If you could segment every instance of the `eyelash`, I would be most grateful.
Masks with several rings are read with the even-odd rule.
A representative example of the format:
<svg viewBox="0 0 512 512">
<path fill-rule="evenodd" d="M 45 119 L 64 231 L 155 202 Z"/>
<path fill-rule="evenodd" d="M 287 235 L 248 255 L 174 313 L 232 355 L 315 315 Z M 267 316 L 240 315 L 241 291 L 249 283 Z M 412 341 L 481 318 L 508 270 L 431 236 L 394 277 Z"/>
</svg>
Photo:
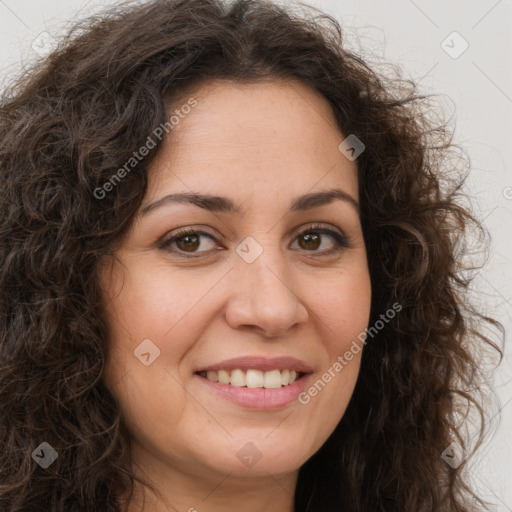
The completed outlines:
<svg viewBox="0 0 512 512">
<path fill-rule="evenodd" d="M 318 224 L 309 227 L 296 234 L 295 239 L 301 236 L 312 233 L 330 235 L 335 241 L 335 247 L 324 251 L 303 251 L 317 253 L 322 256 L 329 256 L 335 253 L 341 252 L 344 249 L 352 247 L 348 237 L 338 232 Z M 159 249 L 169 249 L 172 244 L 180 239 L 190 235 L 204 235 L 206 236 L 215 242 L 217 242 L 216 238 L 207 232 L 192 228 L 185 228 L 175 233 L 172 237 L 162 241 L 159 245 Z M 206 253 L 211 251 L 201 251 L 198 253 L 190 253 L 182 252 L 179 250 L 173 250 L 169 252 L 175 252 L 180 257 L 192 259 L 193 258 L 200 258 L 202 253 Z"/>
</svg>

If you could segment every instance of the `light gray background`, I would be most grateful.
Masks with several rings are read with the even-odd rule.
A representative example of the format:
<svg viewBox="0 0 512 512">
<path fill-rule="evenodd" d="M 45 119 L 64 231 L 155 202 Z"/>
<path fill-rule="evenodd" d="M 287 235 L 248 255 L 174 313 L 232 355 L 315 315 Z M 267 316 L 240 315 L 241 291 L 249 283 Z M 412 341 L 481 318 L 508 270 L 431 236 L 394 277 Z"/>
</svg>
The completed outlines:
<svg viewBox="0 0 512 512">
<path fill-rule="evenodd" d="M 512 0 L 309 0 L 310 4 L 323 9 L 341 21 L 345 30 L 347 43 L 364 56 L 370 54 L 400 65 L 407 76 L 420 81 L 424 91 L 444 94 L 447 112 L 455 112 L 456 141 L 465 147 L 471 158 L 472 171 L 466 190 L 471 193 L 477 213 L 490 231 L 493 239 L 492 254 L 486 267 L 478 273 L 475 283 L 478 297 L 485 311 L 501 320 L 509 334 L 512 321 L 512 186 L 511 158 L 512 130 Z M 0 88 L 23 66 L 47 51 L 68 23 L 98 11 L 115 1 L 77 0 L 0 0 Z M 496 407 L 496 420 L 501 417 L 499 425 L 494 427 L 494 434 L 484 445 L 470 470 L 473 485 L 502 512 L 512 511 L 512 391 L 511 350 L 507 343 L 505 347 L 506 356 L 495 376 L 500 402 Z M 468 48 L 457 57 L 467 44 Z"/>
</svg>

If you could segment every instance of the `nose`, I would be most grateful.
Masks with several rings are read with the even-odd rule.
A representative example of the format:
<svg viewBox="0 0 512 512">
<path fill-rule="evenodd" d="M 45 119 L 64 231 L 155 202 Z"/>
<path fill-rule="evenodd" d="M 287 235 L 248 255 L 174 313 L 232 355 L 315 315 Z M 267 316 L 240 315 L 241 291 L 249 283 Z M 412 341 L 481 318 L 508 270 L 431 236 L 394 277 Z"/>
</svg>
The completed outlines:
<svg viewBox="0 0 512 512">
<path fill-rule="evenodd" d="M 233 284 L 226 310 L 226 320 L 232 329 L 251 329 L 259 332 L 266 337 L 275 337 L 284 335 L 293 328 L 308 322 L 308 311 L 294 291 L 289 274 L 285 270 L 286 261 L 277 262 L 275 257 L 272 261 L 263 254 L 250 264 L 240 258 L 236 261 L 232 277 Z"/>
</svg>

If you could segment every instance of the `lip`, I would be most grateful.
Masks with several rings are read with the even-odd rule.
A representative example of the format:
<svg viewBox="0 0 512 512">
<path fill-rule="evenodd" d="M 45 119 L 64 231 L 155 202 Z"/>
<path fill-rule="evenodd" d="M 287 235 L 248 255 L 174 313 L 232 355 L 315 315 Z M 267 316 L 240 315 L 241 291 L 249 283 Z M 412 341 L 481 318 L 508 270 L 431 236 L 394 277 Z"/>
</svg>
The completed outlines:
<svg viewBox="0 0 512 512">
<path fill-rule="evenodd" d="M 281 409 L 295 402 L 300 394 L 307 386 L 312 376 L 312 373 L 307 373 L 292 384 L 278 388 L 272 389 L 239 387 L 211 381 L 195 373 L 194 378 L 199 380 L 199 383 L 203 385 L 217 396 L 244 408 L 262 410 L 272 410 Z M 240 368 L 239 365 L 233 368 Z"/>
<path fill-rule="evenodd" d="M 245 356 L 234 358 L 196 369 L 194 373 L 198 373 L 204 371 L 209 371 L 230 370 L 239 369 L 246 371 L 249 369 L 255 369 L 263 371 L 277 370 L 283 370 L 287 369 L 308 374 L 313 372 L 313 369 L 303 361 L 293 357 L 279 357 L 271 358 L 259 356 Z"/>
</svg>

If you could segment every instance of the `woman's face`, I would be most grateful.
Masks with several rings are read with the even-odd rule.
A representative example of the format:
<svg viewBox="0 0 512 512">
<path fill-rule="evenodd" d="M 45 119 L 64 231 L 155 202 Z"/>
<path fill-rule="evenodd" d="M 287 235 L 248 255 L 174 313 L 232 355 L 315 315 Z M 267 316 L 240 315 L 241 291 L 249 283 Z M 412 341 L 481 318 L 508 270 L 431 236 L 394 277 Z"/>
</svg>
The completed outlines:
<svg viewBox="0 0 512 512">
<path fill-rule="evenodd" d="M 104 259 L 99 270 L 111 334 L 104 381 L 118 400 L 133 440 L 133 454 L 139 464 L 198 478 L 230 473 L 241 477 L 292 474 L 321 447 L 343 416 L 358 377 L 361 353 L 352 347 L 369 320 L 371 289 L 363 236 L 357 207 L 358 195 L 357 165 L 337 149 L 347 135 L 339 132 L 326 99 L 298 82 L 272 82 L 243 85 L 220 81 L 202 87 L 192 95 L 197 102 L 172 130 L 150 168 L 148 192 L 136 220 L 113 259 Z M 352 360 L 336 365 L 347 351 L 352 351 Z M 286 386 L 294 371 L 306 374 Z M 338 190 L 329 196 L 316 194 Z"/>
</svg>

